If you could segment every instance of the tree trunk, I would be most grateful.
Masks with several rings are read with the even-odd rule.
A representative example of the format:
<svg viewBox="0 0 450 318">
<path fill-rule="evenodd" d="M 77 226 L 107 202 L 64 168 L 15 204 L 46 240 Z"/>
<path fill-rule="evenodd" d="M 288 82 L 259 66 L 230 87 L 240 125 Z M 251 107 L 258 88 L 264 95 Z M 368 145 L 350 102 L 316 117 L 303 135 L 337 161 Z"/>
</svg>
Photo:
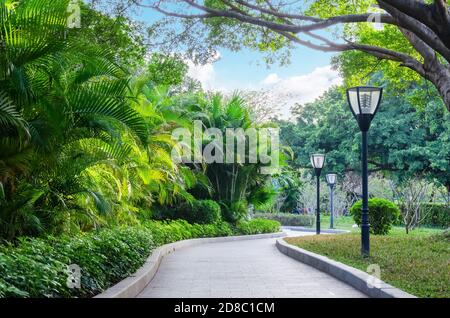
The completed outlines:
<svg viewBox="0 0 450 318">
<path fill-rule="evenodd" d="M 442 97 L 445 104 L 448 110 L 450 111 L 450 78 L 445 79 L 442 79 L 440 84 L 438 84 L 438 88 L 439 92 Z"/>
<path fill-rule="evenodd" d="M 447 205 L 450 206 L 450 184 L 449 182 L 446 186 L 447 190 Z"/>
<path fill-rule="evenodd" d="M 431 68 L 427 68 L 427 72 L 426 77 L 434 84 L 442 98 L 447 109 L 450 111 L 450 70 L 445 66 L 441 64 L 437 61 L 433 61 Z"/>
</svg>

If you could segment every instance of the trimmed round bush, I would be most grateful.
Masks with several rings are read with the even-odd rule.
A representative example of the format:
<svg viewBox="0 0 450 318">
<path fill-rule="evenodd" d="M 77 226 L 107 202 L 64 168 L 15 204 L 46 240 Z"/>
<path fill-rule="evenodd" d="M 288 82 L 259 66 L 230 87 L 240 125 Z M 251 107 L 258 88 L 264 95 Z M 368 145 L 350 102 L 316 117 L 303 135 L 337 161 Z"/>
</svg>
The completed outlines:
<svg viewBox="0 0 450 318">
<path fill-rule="evenodd" d="M 392 226 L 399 217 L 400 215 L 400 210 L 397 205 L 390 201 L 385 199 L 379 198 L 373 198 L 369 200 L 369 214 L 370 232 L 373 234 L 386 235 L 392 227 Z M 360 227 L 362 220 L 362 202 L 363 201 L 359 200 L 351 207 L 350 212 L 356 224 Z"/>
<path fill-rule="evenodd" d="M 220 207 L 218 203 L 212 200 L 197 200 L 192 203 L 192 205 L 185 208 L 180 214 L 180 218 L 184 219 L 190 223 L 195 224 L 193 223 L 202 224 L 209 224 L 218 223 L 221 219 L 221 211 Z"/>
</svg>

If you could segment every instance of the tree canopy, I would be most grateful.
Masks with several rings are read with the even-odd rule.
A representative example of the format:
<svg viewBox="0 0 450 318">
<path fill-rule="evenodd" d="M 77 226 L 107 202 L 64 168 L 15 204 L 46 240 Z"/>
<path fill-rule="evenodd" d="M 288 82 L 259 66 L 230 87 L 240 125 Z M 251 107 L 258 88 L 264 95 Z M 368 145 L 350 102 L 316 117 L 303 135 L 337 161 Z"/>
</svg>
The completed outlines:
<svg viewBox="0 0 450 318">
<path fill-rule="evenodd" d="M 401 82 L 424 78 L 433 84 L 450 111 L 450 8 L 445 0 L 424 1 L 408 0 L 363 0 L 355 2 L 327 0 L 321 1 L 297 1 L 293 2 L 281 0 L 260 1 L 244 0 L 235 1 L 221 0 L 146 1 L 140 0 L 132 0 L 133 5 L 143 8 L 154 9 L 172 19 L 182 20 L 182 28 L 178 27 L 168 30 L 167 21 L 157 25 L 162 27 L 160 34 L 166 36 L 174 34 L 172 44 L 186 43 L 192 55 L 198 58 L 198 54 L 211 54 L 218 45 L 235 50 L 245 47 L 267 53 L 267 62 L 287 62 L 293 45 L 301 45 L 320 51 L 343 53 L 335 60 L 349 83 L 364 83 L 366 74 L 372 73 L 374 68 L 380 68 Z M 373 23 L 384 23 L 383 30 L 372 28 Z M 374 6 L 381 8 L 380 12 L 374 12 Z M 399 65 L 409 70 L 400 70 Z"/>
<path fill-rule="evenodd" d="M 394 178 L 401 179 L 416 175 L 427 177 L 444 185 L 450 184 L 450 176 L 448 172 L 450 168 L 449 115 L 438 96 L 431 97 L 422 111 L 418 111 L 410 100 L 410 96 L 399 94 L 386 94 L 371 127 L 369 141 L 369 169 L 372 173 L 379 171 L 389 175 Z M 297 117 L 296 122 L 280 122 L 282 140 L 291 147 L 296 156 L 296 160 L 293 164 L 298 167 L 310 167 L 309 156 L 312 152 L 321 151 L 327 154 L 327 164 L 324 170 L 335 171 L 342 174 L 347 171 L 360 171 L 360 144 L 359 131 L 357 124 L 348 108 L 347 102 L 339 88 L 333 88 L 316 101 L 295 107 L 293 110 Z M 424 86 L 417 86 L 409 91 L 409 95 L 414 95 L 416 90 L 423 90 Z"/>
</svg>

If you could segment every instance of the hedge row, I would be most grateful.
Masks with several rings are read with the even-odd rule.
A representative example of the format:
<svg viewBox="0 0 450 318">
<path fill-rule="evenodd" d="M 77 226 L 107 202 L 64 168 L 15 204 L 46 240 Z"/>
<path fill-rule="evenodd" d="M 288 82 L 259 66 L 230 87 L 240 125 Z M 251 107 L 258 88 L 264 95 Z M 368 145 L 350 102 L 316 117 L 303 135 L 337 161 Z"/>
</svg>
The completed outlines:
<svg viewBox="0 0 450 318">
<path fill-rule="evenodd" d="M 285 226 L 311 226 L 314 224 L 315 218 L 313 215 L 290 214 L 290 213 L 255 213 L 255 218 L 260 218 L 278 221 Z"/>
<path fill-rule="evenodd" d="M 450 206 L 440 203 L 425 203 L 421 205 L 422 216 L 424 217 L 421 223 L 421 225 L 429 226 L 446 228 L 450 227 Z"/>
<path fill-rule="evenodd" d="M 247 222 L 242 222 L 235 228 L 226 223 L 209 224 L 205 225 L 191 224 L 181 220 L 167 222 L 148 221 L 141 226 L 122 228 L 104 229 L 81 234 L 74 236 L 51 237 L 40 239 L 23 239 L 16 246 L 8 245 L 0 245 L 0 297 L 91 297 L 101 292 L 112 285 L 134 273 L 145 261 L 155 247 L 164 244 L 180 240 L 192 238 L 222 236 L 271 232 L 278 231 L 279 223 L 266 220 L 254 220 Z M 68 283 L 69 273 L 68 265 L 75 264 L 81 269 L 81 288 L 70 288 Z"/>
<path fill-rule="evenodd" d="M 280 223 L 276 221 L 264 219 L 253 219 L 249 221 L 238 221 L 236 225 L 237 234 L 238 233 L 245 235 L 259 234 L 266 233 L 272 233 L 280 231 Z"/>
</svg>

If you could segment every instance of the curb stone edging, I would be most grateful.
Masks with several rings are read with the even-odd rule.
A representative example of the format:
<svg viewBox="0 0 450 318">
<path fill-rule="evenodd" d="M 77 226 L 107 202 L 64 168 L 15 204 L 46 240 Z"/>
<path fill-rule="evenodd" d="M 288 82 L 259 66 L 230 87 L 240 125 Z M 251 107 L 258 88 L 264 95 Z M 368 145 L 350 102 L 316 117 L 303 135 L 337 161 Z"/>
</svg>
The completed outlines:
<svg viewBox="0 0 450 318">
<path fill-rule="evenodd" d="M 306 232 L 311 232 L 315 233 L 316 231 L 316 229 L 306 227 L 302 226 L 282 226 L 282 229 L 285 229 L 293 231 Z M 335 234 L 348 233 L 351 232 L 347 230 L 331 229 L 321 229 L 321 233 L 328 234 Z"/>
<path fill-rule="evenodd" d="M 163 245 L 155 249 L 147 259 L 143 266 L 136 271 L 135 273 L 97 295 L 93 298 L 134 298 L 149 284 L 157 272 L 160 264 L 164 256 L 169 254 L 181 248 L 194 246 L 207 243 L 214 243 L 234 241 L 248 240 L 268 238 L 278 238 L 286 236 L 286 233 L 282 232 L 275 233 L 250 235 L 222 237 L 192 239 L 179 241 Z"/>
<path fill-rule="evenodd" d="M 381 281 L 379 285 L 369 288 L 367 282 L 374 277 L 360 270 L 328 258 L 328 257 L 317 254 L 311 252 L 290 244 L 280 238 L 276 240 L 276 246 L 280 252 L 296 260 L 304 263 L 322 271 L 348 284 L 372 298 L 417 298 L 417 297 Z"/>
</svg>

